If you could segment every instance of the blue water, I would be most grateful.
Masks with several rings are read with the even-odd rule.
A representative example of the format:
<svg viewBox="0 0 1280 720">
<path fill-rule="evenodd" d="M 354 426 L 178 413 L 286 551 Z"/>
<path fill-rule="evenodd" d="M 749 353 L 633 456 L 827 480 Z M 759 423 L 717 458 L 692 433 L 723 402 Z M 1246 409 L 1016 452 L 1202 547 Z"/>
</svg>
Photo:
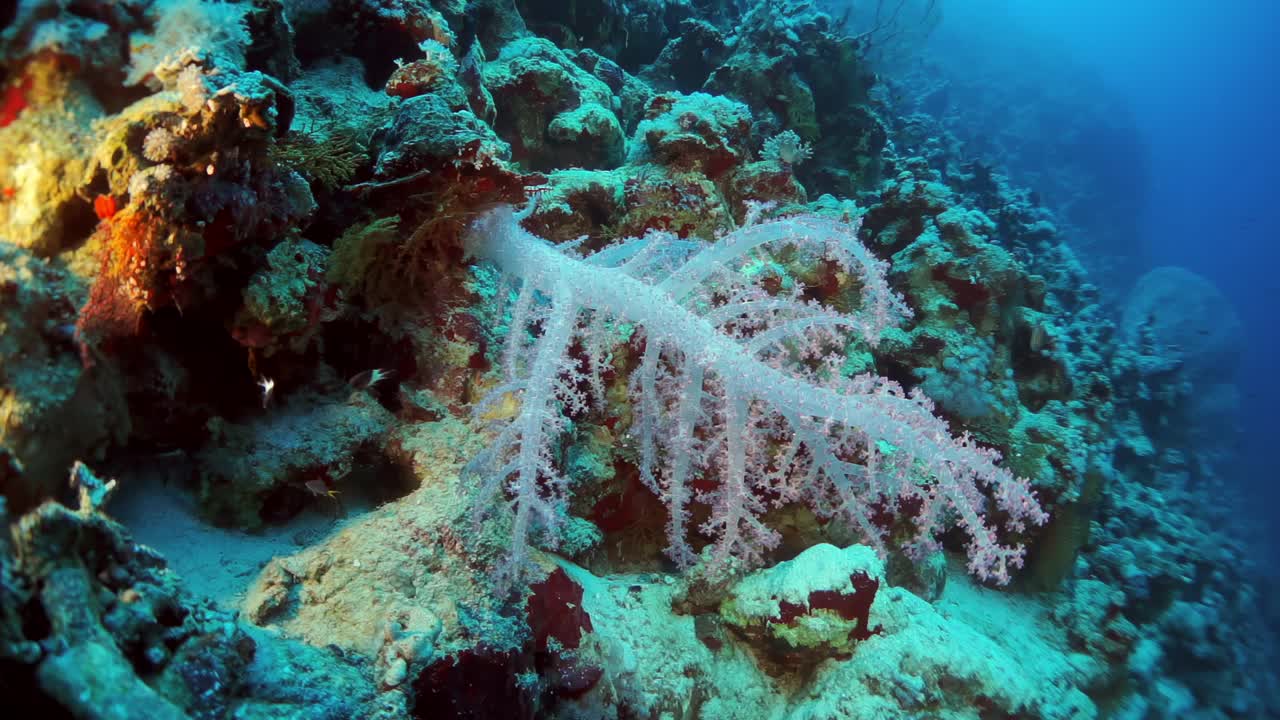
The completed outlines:
<svg viewBox="0 0 1280 720">
<path fill-rule="evenodd" d="M 1233 302 L 1245 326 L 1247 339 L 1237 377 L 1242 399 L 1240 461 L 1231 479 L 1249 499 L 1254 521 L 1269 533 L 1271 541 L 1258 549 L 1275 572 L 1277 531 L 1273 515 L 1278 498 L 1274 457 L 1280 382 L 1275 375 L 1277 264 L 1280 260 L 1274 211 L 1280 171 L 1280 146 L 1275 125 L 1280 89 L 1275 80 L 1280 4 L 1266 0 L 1197 0 L 1109 2 L 1105 0 L 968 0 L 944 4 L 944 20 L 931 41 L 941 60 L 979 55 L 988 69 L 987 82 L 1052 83 L 1062 76 L 1034 75 L 1043 65 L 1027 56 L 1078 68 L 1104 92 L 1076 94 L 1081 114 L 1097 112 L 1100 103 L 1136 129 L 1136 149 L 1109 143 L 1075 145 L 1081 162 L 1099 175 L 1140 186 L 1133 242 L 1109 250 L 1134 259 L 1119 276 L 1106 278 L 1120 294 L 1134 272 L 1161 265 L 1181 265 L 1213 281 Z M 1103 222 L 1126 224 L 1131 218 L 1101 213 Z"/>
</svg>

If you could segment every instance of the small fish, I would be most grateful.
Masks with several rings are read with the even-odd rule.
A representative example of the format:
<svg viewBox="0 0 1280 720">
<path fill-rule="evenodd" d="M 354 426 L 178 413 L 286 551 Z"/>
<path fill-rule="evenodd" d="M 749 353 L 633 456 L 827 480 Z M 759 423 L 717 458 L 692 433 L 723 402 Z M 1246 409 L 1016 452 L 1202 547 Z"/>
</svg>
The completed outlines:
<svg viewBox="0 0 1280 720">
<path fill-rule="evenodd" d="M 1039 325 L 1035 325 L 1032 329 L 1029 345 L 1032 352 L 1039 352 L 1046 345 L 1048 338 L 1047 332 L 1043 326 Z"/>
<path fill-rule="evenodd" d="M 273 379 L 264 377 L 256 383 L 258 384 L 262 391 L 262 407 L 266 409 L 272 397 L 275 383 Z"/>
<path fill-rule="evenodd" d="M 376 369 L 366 370 L 356 374 L 348 380 L 348 384 L 354 388 L 360 390 L 366 390 L 371 389 L 381 382 L 390 377 L 391 372 L 375 368 Z"/>
<path fill-rule="evenodd" d="M 317 479 L 312 479 L 305 482 L 304 486 L 308 492 L 317 497 L 327 497 L 336 498 L 340 491 L 330 489 L 323 480 Z"/>
</svg>

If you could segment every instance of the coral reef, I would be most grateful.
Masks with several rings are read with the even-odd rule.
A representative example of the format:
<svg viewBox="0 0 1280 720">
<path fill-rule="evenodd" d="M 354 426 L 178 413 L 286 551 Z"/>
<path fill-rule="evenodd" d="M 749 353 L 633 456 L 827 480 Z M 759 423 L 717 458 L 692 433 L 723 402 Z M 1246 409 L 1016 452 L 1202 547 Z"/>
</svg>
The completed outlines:
<svg viewBox="0 0 1280 720">
<path fill-rule="evenodd" d="M 1247 338 L 1222 294 L 1189 270 L 1153 269 L 1126 297 L 1081 234 L 1107 238 L 1091 215 L 1123 211 L 1091 190 L 1065 139 L 1052 146 L 1061 174 L 1034 164 L 1026 127 L 1057 127 L 1049 118 L 1001 122 L 990 95 L 963 85 L 964 68 L 907 70 L 885 60 L 928 29 L 898 15 L 867 28 L 814 2 L 450 0 L 23 0 L 0 14 L 0 571 L 0 689 L 31 716 L 95 718 L 1072 718 L 1279 718 L 1273 614 L 1231 512 L 1233 369 Z M 108 502 L 146 514 L 153 548 L 135 542 Z M 1091 115 L 1079 121 L 1107 138 L 1125 130 Z M 219 587 L 216 601 L 184 589 Z"/>
<path fill-rule="evenodd" d="M 686 536 L 693 471 L 713 478 L 717 489 L 696 498 L 712 507 L 701 533 L 715 537 L 705 571 L 718 575 L 733 561 L 755 562 L 779 540 L 759 519 L 766 507 L 759 496 L 780 498 L 775 504 L 802 501 L 820 514 L 850 523 L 883 552 L 882 532 L 869 519 L 871 505 L 910 506 L 919 527 L 914 553 L 929 551 L 941 515 L 953 513 L 969 536 L 970 569 L 982 578 L 1008 583 L 1010 569 L 1021 565 L 1023 548 L 1003 546 L 982 515 L 979 484 L 990 491 L 1013 532 L 1047 519 L 1026 484 L 995 465 L 998 458 L 966 438 L 950 438 L 928 400 L 876 376 L 828 377 L 844 356 L 824 354 L 830 328 L 853 328 L 871 346 L 910 312 L 887 286 L 883 265 L 855 240 L 858 226 L 802 216 L 749 225 L 691 253 L 677 238 L 654 233 L 623 241 L 578 261 L 548 250 L 541 240 L 520 230 L 508 210 L 498 210 L 477 221 L 469 247 L 520 283 L 504 355 L 505 381 L 477 406 L 477 414 L 508 394 L 520 394 L 521 409 L 476 463 L 487 488 L 510 481 L 514 512 L 512 572 L 520 572 L 528 535 L 535 522 L 547 527 L 554 546 L 568 484 L 551 460 L 550 447 L 572 417 L 604 404 L 603 370 L 608 326 L 625 322 L 644 332 L 644 353 L 634 376 L 633 433 L 638 436 L 640 477 L 670 508 L 668 555 L 683 569 L 694 563 Z M 735 282 L 731 270 L 745 255 L 770 244 L 822 256 L 861 285 L 860 315 L 842 314 L 771 295 L 753 284 Z M 522 327 L 535 321 L 544 327 L 538 341 L 526 350 Z M 551 299 L 545 315 L 530 316 L 535 293 Z M 572 345 L 583 347 L 586 358 L 568 356 Z M 937 487 L 912 476 L 921 470 Z M 792 356 L 802 359 L 797 368 L 786 368 Z M 861 465 L 843 458 L 861 454 Z M 589 333 L 574 332 L 581 321 Z"/>
<path fill-rule="evenodd" d="M 159 718 L 374 717 L 375 697 L 358 664 L 319 649 L 269 636 L 237 624 L 234 613 L 187 595 L 180 580 L 154 550 L 134 542 L 124 528 L 91 505 L 76 511 L 50 501 L 15 519 L 0 511 L 7 528 L 0 545 L 0 567 L 5 603 L 0 651 L 6 693 L 28 712 L 96 718 L 152 716 Z"/>
<path fill-rule="evenodd" d="M 59 261 L 42 261 L 29 251 L 7 243 L 0 243 L 0 419 L 0 447 L 11 470 L 0 475 L 0 490 L 14 511 L 26 510 L 62 489 L 70 465 L 79 458 L 102 457 L 111 445 L 123 443 L 130 433 L 130 420 L 124 395 L 124 381 L 113 367 L 83 368 L 75 341 L 76 308 L 83 302 L 86 286 Z"/>
</svg>

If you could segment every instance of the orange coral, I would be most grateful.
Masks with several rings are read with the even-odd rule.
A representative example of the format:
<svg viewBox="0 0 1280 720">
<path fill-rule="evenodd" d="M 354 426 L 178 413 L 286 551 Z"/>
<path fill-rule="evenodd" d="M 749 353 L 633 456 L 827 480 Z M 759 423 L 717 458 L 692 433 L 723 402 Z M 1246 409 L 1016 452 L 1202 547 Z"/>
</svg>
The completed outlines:
<svg viewBox="0 0 1280 720">
<path fill-rule="evenodd" d="M 99 226 L 92 241 L 100 245 L 101 267 L 77 322 L 77 336 L 83 346 L 95 346 L 111 339 L 136 334 L 144 311 L 168 300 L 169 289 L 164 279 L 181 278 L 184 268 L 181 250 L 174 251 L 166 239 L 164 222 L 150 213 L 129 207 L 116 211 L 114 200 L 107 196 L 101 196 L 94 202 L 98 214 L 107 216 Z"/>
<path fill-rule="evenodd" d="M 97 217 L 101 220 L 106 220 L 111 218 L 117 211 L 117 205 L 113 196 L 99 194 L 94 201 L 94 207 Z"/>
</svg>

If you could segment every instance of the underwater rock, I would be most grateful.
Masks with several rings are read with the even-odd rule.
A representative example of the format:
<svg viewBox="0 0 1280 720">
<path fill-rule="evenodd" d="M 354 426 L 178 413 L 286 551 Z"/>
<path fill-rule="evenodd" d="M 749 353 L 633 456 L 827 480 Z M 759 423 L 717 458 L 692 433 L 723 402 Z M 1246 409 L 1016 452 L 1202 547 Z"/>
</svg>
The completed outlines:
<svg viewBox="0 0 1280 720">
<path fill-rule="evenodd" d="M 9 65 L 10 74 L 0 86 L 0 238 L 45 258 L 72 247 L 93 228 L 97 220 L 92 206 L 77 190 L 92 164 L 94 121 L 104 113 L 104 107 L 85 83 L 76 58 L 53 53 L 40 53 L 24 63 Z"/>
<path fill-rule="evenodd" d="M 625 136 L 614 111 L 613 93 L 608 86 L 584 70 L 552 43 L 542 38 L 523 38 L 504 47 L 500 54 L 483 68 L 484 85 L 492 94 L 497 111 L 495 130 L 512 144 L 512 157 L 536 172 L 564 166 L 576 166 L 588 169 L 610 169 L 624 160 Z"/>
<path fill-rule="evenodd" d="M 171 64 L 156 68 L 157 78 L 170 90 L 138 101 L 101 123 L 102 138 L 94 152 L 95 164 L 85 180 L 86 188 L 103 188 L 94 203 L 102 222 L 77 254 L 85 264 L 96 262 L 92 287 L 76 326 L 85 356 L 120 354 L 128 340 L 146 332 L 150 318 L 172 307 L 183 313 L 204 309 L 218 290 L 213 276 L 239 261 L 243 246 L 278 236 L 286 227 L 302 228 L 317 207 L 306 181 L 290 169 L 264 160 L 274 139 L 287 133 L 294 111 L 292 97 L 280 82 L 259 72 L 212 71 L 200 65 L 188 51 Z"/>
<path fill-rule="evenodd" d="M 1073 644 L 1091 654 L 1105 657 L 1113 662 L 1122 662 L 1132 650 L 1137 639 L 1137 627 L 1119 611 L 1123 603 L 1123 594 L 1100 582 L 1092 580 L 1082 580 L 1071 584 L 1069 602 L 1056 608 L 1055 617 L 1066 626 Z"/>
<path fill-rule="evenodd" d="M 158 72 L 186 55 L 207 67 L 217 67 L 235 70 L 244 68 L 247 53 L 252 40 L 245 19 L 252 6 L 245 2 L 205 3 L 194 0 L 165 0 L 147 4 L 141 8 L 143 31 L 130 38 L 128 75 L 125 79 L 125 85 L 137 85 L 156 81 Z"/>
<path fill-rule="evenodd" d="M 538 228 L 548 240 L 567 241 L 598 233 L 597 224 L 602 221 L 607 224 L 619 221 L 626 208 L 625 193 L 626 178 L 623 173 L 615 171 L 569 169 L 554 172 L 548 175 L 548 189 L 538 197 L 537 207 L 528 222 L 531 229 Z"/>
<path fill-rule="evenodd" d="M 308 502 L 331 500 L 350 471 L 357 455 L 363 451 L 376 452 L 392 422 L 392 416 L 366 393 L 357 391 L 346 401 L 311 396 L 293 397 L 278 407 L 267 399 L 264 414 L 246 423 L 231 423 L 218 418 L 210 420 L 210 441 L 199 457 L 201 504 L 210 517 L 221 523 L 248 528 L 258 528 L 271 517 L 288 518 Z"/>
<path fill-rule="evenodd" d="M 881 585 L 866 609 L 868 623 L 844 618 L 839 610 L 814 609 L 847 593 L 819 594 L 816 601 L 804 594 L 819 586 L 854 589 L 848 575 L 865 571 L 878 575 L 880 564 L 869 548 L 816 546 L 813 555 L 756 572 L 735 587 L 751 590 L 760 612 L 748 620 L 758 634 L 753 638 L 729 624 L 739 618 L 731 594 L 720 607 L 694 608 L 688 586 L 640 575 L 595 576 L 578 567 L 564 565 L 565 572 L 583 588 L 582 606 L 591 619 L 593 632 L 582 644 L 603 659 L 604 677 L 590 693 L 565 705 L 561 717 L 574 717 L 573 712 L 647 716 L 696 707 L 702 716 L 731 718 L 788 717 L 907 717 L 931 712 L 976 718 L 975 705 L 1028 718 L 1094 718 L 1098 711 L 1081 689 L 1099 674 L 1098 666 L 1074 665 L 1051 647 L 1065 640 L 1047 629 L 1030 608 L 1007 606 L 992 592 L 976 589 L 963 580 L 946 592 L 965 594 L 943 610 L 901 589 Z M 780 611 L 788 588 L 797 592 L 798 622 L 809 639 L 823 638 L 852 649 L 852 653 L 831 655 L 821 642 L 808 649 L 816 665 L 765 663 L 779 674 L 771 677 L 760 665 L 764 647 L 796 628 L 770 628 L 766 618 Z M 832 581 L 809 584 L 796 569 L 803 566 Z M 876 631 L 852 641 L 847 633 L 863 628 Z M 860 611 L 870 594 L 852 593 Z M 820 558 L 834 562 L 829 572 L 816 564 Z"/>
<path fill-rule="evenodd" d="M 677 171 L 698 171 L 712 181 L 746 163 L 750 133 L 751 113 L 747 106 L 724 97 L 698 93 L 689 95 L 667 94 L 654 97 L 646 109 L 646 118 L 636 127 L 631 158 L 632 162 L 647 158 Z"/>
<path fill-rule="evenodd" d="M 246 346 L 265 349 L 268 353 L 277 345 L 287 344 L 293 352 L 302 352 L 322 323 L 335 317 L 341 300 L 336 289 L 326 282 L 330 250 L 304 239 L 292 238 L 281 242 L 267 254 L 267 266 L 253 275 L 244 291 L 244 305 L 231 335 Z"/>
<path fill-rule="evenodd" d="M 698 172 L 673 172 L 659 166 L 645 165 L 638 171 L 630 173 L 624 182 L 622 200 L 625 212 L 618 222 L 619 230 L 637 238 L 651 230 L 667 231 L 683 237 L 717 233 L 729 224 L 730 210 L 725 204 L 716 183 Z"/>
<path fill-rule="evenodd" d="M 770 203 L 783 207 L 802 205 L 807 201 L 807 194 L 789 167 L 780 167 L 777 162 L 763 161 L 747 164 L 733 174 L 728 198 L 736 221 L 740 222 L 746 218 L 747 202 Z"/>
<path fill-rule="evenodd" d="M 459 70 L 456 61 L 447 49 L 437 43 L 430 45 L 424 43 L 422 48 L 428 56 L 399 66 L 388 80 L 385 89 L 388 95 L 404 98 L 409 98 L 433 92 L 442 94 L 453 109 L 461 109 L 468 106 L 465 90 L 456 82 Z"/>
<path fill-rule="evenodd" d="M 205 720 L 224 718 L 327 718 L 372 717 L 374 689 L 357 666 L 340 657 L 239 626 L 233 614 L 191 597 L 157 552 L 134 542 L 122 526 L 95 510 L 71 511 L 50 501 L 20 518 L 9 518 L 0 502 L 0 520 L 7 526 L 0 545 L 0 657 L 5 665 L 5 678 L 0 681 L 12 706 L 45 713 L 69 712 L 76 717 L 106 720 L 139 717 Z"/>
<path fill-rule="evenodd" d="M 336 57 L 307 67 L 288 86 L 295 97 L 296 117 L 292 130 L 314 136 L 319 135 L 321 140 L 335 129 L 346 129 L 361 138 L 367 138 L 383 123 L 394 105 L 394 99 L 377 89 L 369 87 L 362 78 L 362 68 L 357 60 L 349 57 Z"/>
<path fill-rule="evenodd" d="M 725 33 L 712 23 L 701 19 L 690 18 L 681 22 L 678 34 L 667 42 L 656 59 L 639 74 L 647 82 L 663 90 L 674 90 L 684 93 L 692 93 L 701 89 L 713 71 L 725 61 L 730 51 Z"/>
<path fill-rule="evenodd" d="M 398 621 L 402 633 L 433 633 L 437 622 L 444 625 L 435 646 L 437 655 L 470 648 L 475 641 L 462 626 L 486 617 L 493 602 L 485 592 L 484 571 L 470 556 L 500 540 L 500 531 L 486 531 L 476 535 L 455 527 L 458 514 L 467 511 L 456 494 L 456 470 L 479 443 L 459 421 L 448 419 L 403 427 L 391 441 L 397 454 L 422 480 L 420 489 L 356 519 L 319 545 L 302 550 L 294 556 L 276 558 L 263 569 L 242 609 L 249 620 L 322 646 L 332 643 L 352 653 L 368 652 L 369 640 L 383 637 L 387 619 Z M 489 634 L 481 638 L 496 646 L 499 634 Z"/>
<path fill-rule="evenodd" d="M 815 665 L 823 659 L 848 657 L 855 651 L 857 643 L 879 632 L 880 628 L 871 626 L 871 608 L 884 577 L 884 567 L 874 551 L 865 546 L 854 546 L 841 550 L 826 544 L 818 544 L 806 550 L 794 559 L 748 575 L 730 588 L 718 611 L 725 623 L 772 662 L 790 671 Z"/>
<path fill-rule="evenodd" d="M 62 488 L 76 458 L 101 456 L 111 446 L 125 441 L 131 425 L 125 403 L 123 381 L 117 366 L 102 362 L 91 368 L 84 368 L 74 338 L 75 310 L 84 297 L 84 283 L 69 273 L 61 260 L 45 261 L 11 244 L 0 242 L 0 418 L 0 446 L 5 456 L 6 470 L 0 474 L 0 491 L 17 513 L 32 507 Z"/>
<path fill-rule="evenodd" d="M 673 36 L 673 27 L 695 9 L 684 3 L 665 0 L 638 0 L 628 6 L 625 12 L 617 12 L 617 7 L 608 0 L 590 0 L 566 4 L 552 0 L 519 0 L 514 4 L 536 34 L 552 39 L 565 48 L 580 45 L 592 48 L 630 68 L 652 61 L 666 40 Z"/>
<path fill-rule="evenodd" d="M 467 110 L 453 110 L 444 99 L 431 93 L 411 98 L 400 106 L 391 122 L 374 137 L 375 163 L 374 176 L 385 182 L 412 176 L 416 172 L 453 160 L 466 153 L 488 161 L 503 161 L 510 157 L 510 147 L 487 126 Z"/>
<path fill-rule="evenodd" d="M 122 6 L 106 3 L 93 3 L 87 7 L 69 10 L 54 0 L 28 0 L 11 4 L 11 10 L 2 16 L 5 22 L 0 22 L 0 53 L 13 66 L 40 58 L 47 60 L 59 57 L 68 70 L 83 71 L 83 77 L 92 84 L 95 94 L 100 94 L 122 80 L 124 63 L 128 61 L 130 33 L 141 30 L 140 18 Z M 5 116 L 0 116 L 0 126 L 4 125 Z"/>
</svg>

